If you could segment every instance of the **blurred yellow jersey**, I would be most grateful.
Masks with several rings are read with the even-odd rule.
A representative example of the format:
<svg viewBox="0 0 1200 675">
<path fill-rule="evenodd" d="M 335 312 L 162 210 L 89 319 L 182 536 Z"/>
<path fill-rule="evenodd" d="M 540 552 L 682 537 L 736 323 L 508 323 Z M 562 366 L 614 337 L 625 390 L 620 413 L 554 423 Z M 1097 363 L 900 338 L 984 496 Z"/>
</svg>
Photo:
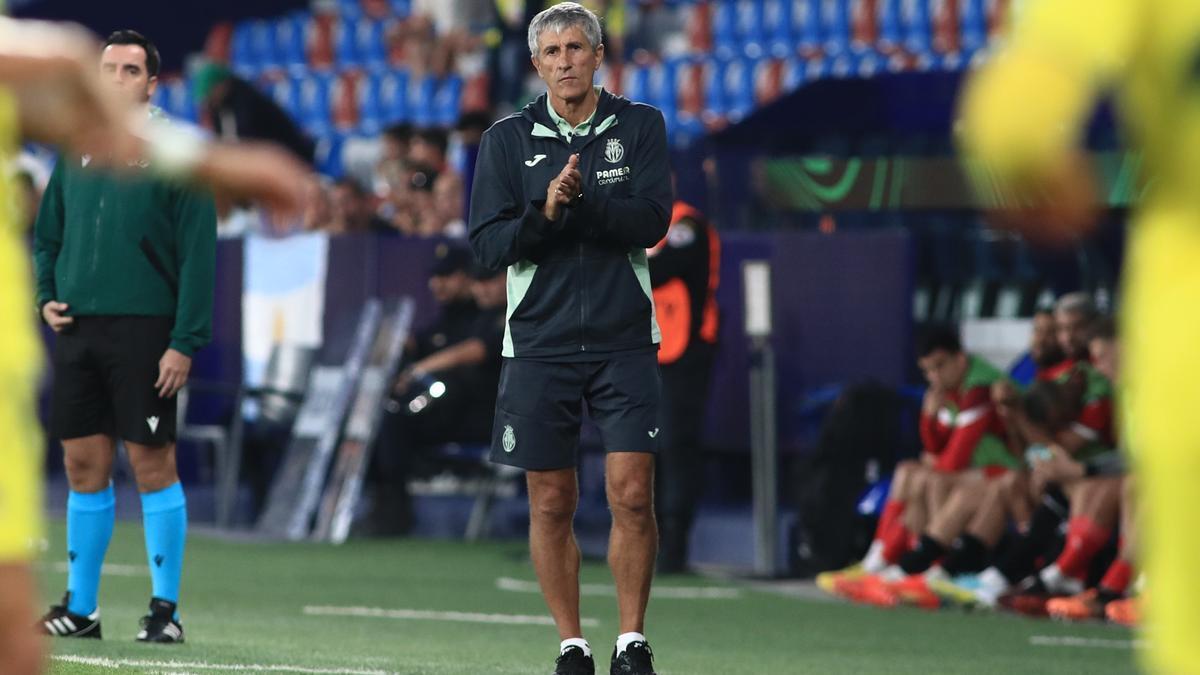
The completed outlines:
<svg viewBox="0 0 1200 675">
<path fill-rule="evenodd" d="M 1143 153 L 1147 189 L 1132 224 L 1120 314 L 1123 344 L 1122 385 L 1139 502 L 1140 562 L 1146 573 L 1147 665 L 1157 673 L 1200 673 L 1200 537 L 1200 511 L 1193 496 L 1200 485 L 1200 304 L 1200 3 L 1196 0 L 1028 0 L 1015 15 L 1006 47 L 969 84 L 962 106 L 963 150 L 984 162 L 1000 185 L 1017 192 L 1037 190 L 1038 181 L 1062 170 L 1083 135 L 1083 127 L 1098 97 L 1112 92 L 1128 143 Z"/>
<path fill-rule="evenodd" d="M 17 230 L 15 199 L 8 163 L 14 155 L 18 139 L 18 123 L 14 101 L 6 92 L 0 91 L 0 227 L 0 315 L 3 319 L 3 327 L 0 331 L 0 563 L 28 560 L 32 555 L 31 543 L 40 537 L 42 441 L 35 405 L 35 390 L 41 370 L 42 356 L 36 325 L 28 250 Z"/>
</svg>

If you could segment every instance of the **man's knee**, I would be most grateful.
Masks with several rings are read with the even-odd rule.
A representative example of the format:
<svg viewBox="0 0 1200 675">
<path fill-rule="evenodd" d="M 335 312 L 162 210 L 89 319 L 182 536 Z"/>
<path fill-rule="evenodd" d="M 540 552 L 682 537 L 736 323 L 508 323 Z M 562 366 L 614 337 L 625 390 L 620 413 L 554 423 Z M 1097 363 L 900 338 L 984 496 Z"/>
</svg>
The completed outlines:
<svg viewBox="0 0 1200 675">
<path fill-rule="evenodd" d="M 609 506 L 615 519 L 631 519 L 636 520 L 653 518 L 653 490 L 649 477 L 642 477 L 611 481 L 607 489 Z"/>
<path fill-rule="evenodd" d="M 140 492 L 155 492 L 166 488 L 179 481 L 175 457 L 175 447 L 171 445 L 160 447 L 143 446 L 126 442 L 130 460 Z"/>
<path fill-rule="evenodd" d="M 96 492 L 106 488 L 110 480 L 113 452 L 110 441 L 92 438 L 64 441 L 64 465 L 71 489 L 77 492 Z"/>
<path fill-rule="evenodd" d="M 531 480 L 530 491 L 530 502 L 531 518 L 537 522 L 562 524 L 571 522 L 575 513 L 578 496 L 578 489 L 574 482 L 568 483 L 552 483 L 548 482 L 535 485 Z"/>
</svg>

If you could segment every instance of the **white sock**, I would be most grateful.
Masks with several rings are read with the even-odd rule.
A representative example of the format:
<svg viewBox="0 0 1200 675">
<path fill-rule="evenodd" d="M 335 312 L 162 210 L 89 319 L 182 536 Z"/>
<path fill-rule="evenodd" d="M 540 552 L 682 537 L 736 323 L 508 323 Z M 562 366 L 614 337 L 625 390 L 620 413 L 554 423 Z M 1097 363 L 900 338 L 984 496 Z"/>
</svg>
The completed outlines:
<svg viewBox="0 0 1200 675">
<path fill-rule="evenodd" d="M 939 565 L 934 565 L 927 570 L 924 575 L 926 582 L 950 582 L 950 575 Z"/>
<path fill-rule="evenodd" d="M 560 646 L 560 655 L 566 652 L 568 648 L 573 646 L 580 647 L 583 651 L 585 655 L 590 657 L 592 653 L 589 643 L 583 637 L 578 637 L 576 638 L 569 638 L 561 641 Z"/>
<path fill-rule="evenodd" d="M 1039 574 L 1041 581 L 1051 593 L 1058 594 L 1073 595 L 1082 592 L 1083 588 L 1083 583 L 1079 580 L 1066 575 L 1057 564 L 1052 564 L 1042 570 Z"/>
<path fill-rule="evenodd" d="M 873 540 L 862 564 L 864 571 L 870 574 L 875 574 L 883 570 L 888 565 L 883 556 L 884 543 L 879 540 Z"/>
<path fill-rule="evenodd" d="M 634 632 L 628 632 L 618 636 L 616 643 L 616 650 L 618 654 L 623 653 L 630 644 L 634 642 L 648 642 L 642 633 Z"/>
<path fill-rule="evenodd" d="M 996 567 L 989 567 L 978 576 L 979 586 L 975 593 L 977 599 L 989 607 L 994 607 L 1000 595 L 1007 591 L 1010 585 L 1008 580 Z"/>
</svg>

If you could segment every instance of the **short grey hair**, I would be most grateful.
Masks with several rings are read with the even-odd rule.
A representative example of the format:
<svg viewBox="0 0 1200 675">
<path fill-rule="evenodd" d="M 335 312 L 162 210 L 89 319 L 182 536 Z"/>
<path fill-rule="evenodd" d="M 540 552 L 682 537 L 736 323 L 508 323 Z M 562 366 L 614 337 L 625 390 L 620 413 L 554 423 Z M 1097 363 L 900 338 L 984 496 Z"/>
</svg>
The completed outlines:
<svg viewBox="0 0 1200 675">
<path fill-rule="evenodd" d="M 548 31 L 559 33 L 571 27 L 580 27 L 594 51 L 600 46 L 602 38 L 600 22 L 597 16 L 590 10 L 576 2 L 562 2 L 539 12 L 529 24 L 527 39 L 531 55 L 536 56 L 538 52 L 538 40 L 542 32 Z"/>
<path fill-rule="evenodd" d="M 1079 315 L 1089 320 L 1096 318 L 1099 314 L 1096 304 L 1092 296 L 1084 292 L 1074 292 L 1063 295 L 1055 304 L 1054 309 L 1056 313 L 1073 314 Z"/>
</svg>

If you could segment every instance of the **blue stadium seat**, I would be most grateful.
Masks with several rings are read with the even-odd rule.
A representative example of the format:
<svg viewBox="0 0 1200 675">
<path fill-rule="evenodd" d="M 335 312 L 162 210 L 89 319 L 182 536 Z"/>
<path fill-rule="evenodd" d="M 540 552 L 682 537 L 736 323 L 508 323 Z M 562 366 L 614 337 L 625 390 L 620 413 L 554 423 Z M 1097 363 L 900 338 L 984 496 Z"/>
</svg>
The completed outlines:
<svg viewBox="0 0 1200 675">
<path fill-rule="evenodd" d="M 736 7 L 737 38 L 741 48 L 738 52 L 750 58 L 759 58 L 765 54 L 768 40 L 765 28 L 765 0 L 738 0 Z"/>
<path fill-rule="evenodd" d="M 813 82 L 827 79 L 831 76 L 832 68 L 832 60 L 821 56 L 813 58 L 807 60 L 804 69 L 804 80 L 807 82 Z"/>
<path fill-rule="evenodd" d="M 806 71 L 806 61 L 795 56 L 791 56 L 784 61 L 782 76 L 782 89 L 785 93 L 793 91 L 797 89 L 804 84 Z"/>
<path fill-rule="evenodd" d="M 685 147 L 697 140 L 704 137 L 706 130 L 701 120 L 692 115 L 680 114 L 675 116 L 671 131 L 671 146 L 676 147 Z"/>
<path fill-rule="evenodd" d="M 753 111 L 756 105 L 755 96 L 755 80 L 754 76 L 757 60 L 753 59 L 737 58 L 726 63 L 722 73 L 721 81 L 727 106 L 726 115 L 732 121 L 738 121 Z"/>
<path fill-rule="evenodd" d="M 411 121 L 417 126 L 422 127 L 433 126 L 436 122 L 435 99 L 437 91 L 438 82 L 436 77 L 432 75 L 426 75 L 420 78 L 410 78 L 408 97 L 409 108 Z"/>
<path fill-rule="evenodd" d="M 231 64 L 237 64 L 250 61 L 253 59 L 251 47 L 250 23 L 242 21 L 236 24 L 232 33 L 230 47 L 230 60 Z"/>
<path fill-rule="evenodd" d="M 275 52 L 275 38 L 272 24 L 264 20 L 256 20 L 251 23 L 250 30 L 250 45 L 251 59 L 261 70 L 280 67 L 280 60 Z"/>
<path fill-rule="evenodd" d="M 766 46 L 768 54 L 778 58 L 784 58 L 790 55 L 795 51 L 796 39 L 793 33 L 793 7 L 794 3 L 790 0 L 764 0 L 763 22 L 766 32 Z"/>
<path fill-rule="evenodd" d="M 335 23 L 333 30 L 334 61 L 338 69 L 355 68 L 362 66 L 362 60 L 358 50 L 356 35 L 357 22 L 353 19 L 343 18 Z"/>
<path fill-rule="evenodd" d="M 294 79 L 284 77 L 279 79 L 269 86 L 269 93 L 274 101 L 294 118 L 301 118 L 301 110 L 298 84 Z"/>
<path fill-rule="evenodd" d="M 382 128 L 385 117 L 385 113 L 380 101 L 381 76 L 376 73 L 371 73 L 361 79 L 358 83 L 356 94 L 358 98 L 359 122 L 359 132 L 370 135 L 377 134 Z"/>
<path fill-rule="evenodd" d="M 851 43 L 850 12 L 849 0 L 824 0 L 820 5 L 820 24 L 823 37 L 823 50 L 830 55 L 834 55 L 848 51 Z"/>
<path fill-rule="evenodd" d="M 353 38 L 356 52 L 361 62 L 369 69 L 380 71 L 386 68 L 388 59 L 385 36 L 385 25 L 383 21 L 367 18 L 360 18 L 355 22 Z"/>
<path fill-rule="evenodd" d="M 306 12 L 296 12 L 277 20 L 274 25 L 274 50 L 283 66 L 292 71 L 307 69 L 306 46 L 306 33 L 309 16 Z"/>
<path fill-rule="evenodd" d="M 378 76 L 378 101 L 382 122 L 386 124 L 397 122 L 406 122 L 411 118 L 408 106 L 408 98 L 409 76 L 406 70 L 394 70 Z"/>
<path fill-rule="evenodd" d="M 717 0 L 712 7 L 712 26 L 714 51 L 717 56 L 723 58 L 730 58 L 739 52 L 739 37 L 737 32 L 738 22 L 738 13 L 736 0 Z"/>
<path fill-rule="evenodd" d="M 648 102 L 648 87 L 649 73 L 647 67 L 631 63 L 625 67 L 622 73 L 622 90 L 626 98 L 638 102 Z"/>
<path fill-rule="evenodd" d="M 678 108 L 676 97 L 676 79 L 678 68 L 678 60 L 666 63 L 656 64 L 648 69 L 646 101 L 661 110 L 665 116 L 672 117 Z"/>
<path fill-rule="evenodd" d="M 410 0 L 390 0 L 390 6 L 394 15 L 398 18 L 407 18 L 411 12 L 411 5 Z"/>
<path fill-rule="evenodd" d="M 796 41 L 796 47 L 804 51 L 813 51 L 822 47 L 822 33 L 820 4 L 822 0 L 799 0 L 792 3 L 791 20 L 791 32 Z"/>
<path fill-rule="evenodd" d="M 316 137 L 315 166 L 320 173 L 335 178 L 340 178 L 343 174 L 342 151 L 345 139 L 345 135 L 335 132 L 329 132 Z"/>
<path fill-rule="evenodd" d="M 336 6 L 336 10 L 339 16 L 344 20 L 353 20 L 363 16 L 363 11 L 360 0 L 337 0 Z"/>
<path fill-rule="evenodd" d="M 331 127 L 330 98 L 333 76 L 323 73 L 313 73 L 298 79 L 296 83 L 298 87 L 298 115 L 300 122 L 304 128 L 314 135 L 321 135 Z"/>
<path fill-rule="evenodd" d="M 961 44 L 964 51 L 969 50 L 973 51 L 981 48 L 986 45 L 988 38 L 986 0 L 959 0 L 959 9 Z"/>
<path fill-rule="evenodd" d="M 931 49 L 932 34 L 928 0 L 902 0 L 901 9 L 901 25 L 904 38 L 904 45 L 907 50 L 916 54 L 927 52 Z"/>
<path fill-rule="evenodd" d="M 459 119 L 463 85 L 463 79 L 457 75 L 449 75 L 443 80 L 438 88 L 435 100 L 434 113 L 437 126 L 452 127 Z"/>
<path fill-rule="evenodd" d="M 904 42 L 904 34 L 902 30 L 901 13 L 901 6 L 902 0 L 877 0 L 876 10 L 878 35 L 877 40 L 877 47 L 884 51 L 890 51 L 901 47 Z"/>
<path fill-rule="evenodd" d="M 715 58 L 709 56 L 704 65 L 703 75 L 705 102 L 705 114 L 710 116 L 723 117 L 727 114 L 729 106 L 724 89 L 724 72 L 727 66 L 727 61 Z"/>
<path fill-rule="evenodd" d="M 197 121 L 197 111 L 193 100 L 190 80 L 174 80 L 168 87 L 166 109 L 171 116 L 192 122 Z"/>
</svg>

